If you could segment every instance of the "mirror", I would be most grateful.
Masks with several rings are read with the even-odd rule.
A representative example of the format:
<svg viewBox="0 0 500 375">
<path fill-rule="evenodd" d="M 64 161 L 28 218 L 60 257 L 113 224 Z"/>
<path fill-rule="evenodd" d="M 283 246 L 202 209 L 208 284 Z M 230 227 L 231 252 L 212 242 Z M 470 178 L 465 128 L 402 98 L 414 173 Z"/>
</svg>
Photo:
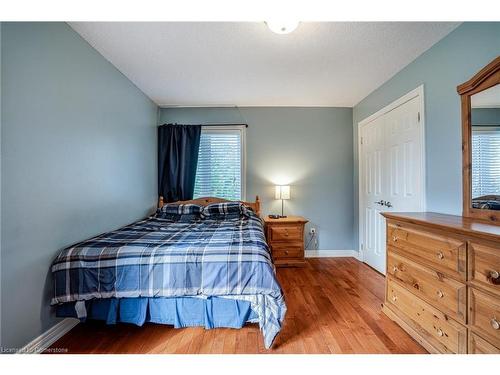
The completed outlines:
<svg viewBox="0 0 500 375">
<path fill-rule="evenodd" d="M 462 133 L 463 216 L 476 219 L 487 220 L 496 224 L 500 225 L 500 55 L 465 82 L 457 87 L 457 91 L 460 96 L 461 104 Z"/>
<path fill-rule="evenodd" d="M 478 93 L 471 95 L 470 99 L 471 109 L 471 160 L 472 164 L 471 179 L 471 207 L 477 209 L 500 210 L 500 85 L 496 85 Z"/>
</svg>

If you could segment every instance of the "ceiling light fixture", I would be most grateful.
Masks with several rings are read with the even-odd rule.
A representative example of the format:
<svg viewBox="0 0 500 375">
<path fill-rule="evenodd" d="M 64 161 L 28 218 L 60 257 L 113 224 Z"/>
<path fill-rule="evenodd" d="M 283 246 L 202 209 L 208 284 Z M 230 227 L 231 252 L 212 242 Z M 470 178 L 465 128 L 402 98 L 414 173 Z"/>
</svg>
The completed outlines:
<svg viewBox="0 0 500 375">
<path fill-rule="evenodd" d="M 294 21 L 288 20 L 290 21 L 267 21 L 265 22 L 269 29 L 275 33 L 280 34 L 286 34 L 290 33 L 296 29 L 298 27 L 299 23 L 298 21 Z"/>
</svg>

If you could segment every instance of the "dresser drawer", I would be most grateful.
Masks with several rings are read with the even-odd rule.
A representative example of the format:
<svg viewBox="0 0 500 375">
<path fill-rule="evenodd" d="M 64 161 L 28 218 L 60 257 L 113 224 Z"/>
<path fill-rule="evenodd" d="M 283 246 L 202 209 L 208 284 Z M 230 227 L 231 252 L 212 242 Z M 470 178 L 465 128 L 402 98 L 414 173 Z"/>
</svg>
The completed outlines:
<svg viewBox="0 0 500 375">
<path fill-rule="evenodd" d="M 500 245 L 495 246 L 489 243 L 483 243 L 472 241 L 469 244 L 468 256 L 469 254 L 469 281 L 476 286 L 485 288 L 495 293 L 500 293 Z"/>
<path fill-rule="evenodd" d="M 285 258 L 301 258 L 304 256 L 304 252 L 303 248 L 301 244 L 272 244 L 271 247 L 272 255 L 274 259 Z"/>
<path fill-rule="evenodd" d="M 500 354 L 500 349 L 496 347 L 473 332 L 470 332 L 469 337 L 469 341 L 468 354 Z"/>
<path fill-rule="evenodd" d="M 487 293 L 472 287 L 469 290 L 469 326 L 493 343 L 495 345 L 500 347 L 500 298 L 493 294 Z"/>
<path fill-rule="evenodd" d="M 301 241 L 303 240 L 303 225 L 274 225 L 269 228 L 270 234 L 269 239 L 272 243 L 272 241 L 290 241 L 294 240 Z"/>
<path fill-rule="evenodd" d="M 457 320 L 462 323 L 466 324 L 466 299 L 467 297 L 465 284 L 450 278 L 441 273 L 421 265 L 410 260 L 391 251 L 388 251 L 387 268 L 387 272 L 402 284 L 410 291 Z"/>
<path fill-rule="evenodd" d="M 467 339 L 467 329 L 421 299 L 415 296 L 388 276 L 387 281 L 387 301 L 404 315 L 413 321 L 416 330 L 443 353 L 466 353 Z"/>
<path fill-rule="evenodd" d="M 410 258 L 426 264 L 450 276 L 459 280 L 465 281 L 466 265 L 466 244 L 464 241 L 420 229 L 407 225 L 389 223 L 387 227 L 387 245 L 406 255 Z"/>
</svg>

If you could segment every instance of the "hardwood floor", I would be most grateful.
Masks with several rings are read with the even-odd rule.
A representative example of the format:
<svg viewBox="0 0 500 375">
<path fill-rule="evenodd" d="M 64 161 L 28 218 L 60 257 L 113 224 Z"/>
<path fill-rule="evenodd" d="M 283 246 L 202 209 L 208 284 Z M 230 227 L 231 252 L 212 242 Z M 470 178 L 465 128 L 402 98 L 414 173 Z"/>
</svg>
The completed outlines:
<svg viewBox="0 0 500 375">
<path fill-rule="evenodd" d="M 247 325 L 241 329 L 215 329 L 193 328 L 175 329 L 170 326 L 150 324 L 140 327 L 122 324 L 111 326 L 98 322 L 80 324 L 54 344 L 51 348 L 65 348 L 70 353 L 272 353 L 427 353 L 424 349 L 398 326 L 380 312 L 384 294 L 384 277 L 366 265 L 352 258 L 317 258 L 308 260 L 305 268 L 278 268 L 278 277 L 284 290 L 288 309 L 283 328 L 270 350 L 265 350 L 261 333 L 255 324 Z"/>
</svg>

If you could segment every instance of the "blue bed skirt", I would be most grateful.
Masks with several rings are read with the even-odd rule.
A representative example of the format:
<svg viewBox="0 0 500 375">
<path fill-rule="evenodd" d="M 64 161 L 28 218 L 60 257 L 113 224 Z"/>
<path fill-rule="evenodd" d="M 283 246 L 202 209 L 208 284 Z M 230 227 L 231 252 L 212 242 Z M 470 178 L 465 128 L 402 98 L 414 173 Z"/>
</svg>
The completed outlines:
<svg viewBox="0 0 500 375">
<path fill-rule="evenodd" d="M 202 326 L 207 329 L 223 327 L 230 328 L 242 328 L 246 322 L 258 322 L 258 316 L 251 308 L 250 303 L 246 301 L 216 297 L 200 298 L 193 297 L 151 298 L 121 298 L 97 299 L 85 301 L 86 317 L 79 319 L 83 321 L 87 319 L 104 320 L 107 324 L 130 323 L 140 326 L 147 322 L 172 325 L 176 328 Z M 56 307 L 56 316 L 61 317 L 77 317 L 75 302 L 61 304 Z"/>
</svg>

